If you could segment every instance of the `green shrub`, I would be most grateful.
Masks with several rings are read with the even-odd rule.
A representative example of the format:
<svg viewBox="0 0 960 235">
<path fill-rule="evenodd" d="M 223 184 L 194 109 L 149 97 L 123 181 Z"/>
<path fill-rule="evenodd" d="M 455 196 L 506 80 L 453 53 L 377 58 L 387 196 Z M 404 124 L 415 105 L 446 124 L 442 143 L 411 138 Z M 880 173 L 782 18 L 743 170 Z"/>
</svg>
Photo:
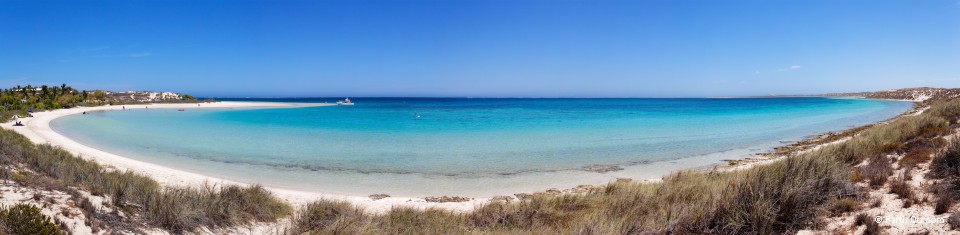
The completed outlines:
<svg viewBox="0 0 960 235">
<path fill-rule="evenodd" d="M 27 204 L 19 204 L 11 207 L 0 209 L 0 229 L 5 228 L 8 234 L 21 234 L 42 235 L 53 234 L 58 235 L 63 233 L 56 224 L 54 224 L 48 216 L 41 214 L 40 209 L 35 206 Z"/>
</svg>

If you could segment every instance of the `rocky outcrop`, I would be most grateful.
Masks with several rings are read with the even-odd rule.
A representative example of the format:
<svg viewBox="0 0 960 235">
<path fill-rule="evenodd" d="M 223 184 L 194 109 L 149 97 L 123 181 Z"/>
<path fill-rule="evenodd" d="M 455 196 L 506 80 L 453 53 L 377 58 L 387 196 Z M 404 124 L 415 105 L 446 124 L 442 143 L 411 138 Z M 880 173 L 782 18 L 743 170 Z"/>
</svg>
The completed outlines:
<svg viewBox="0 0 960 235">
<path fill-rule="evenodd" d="M 428 202 L 444 203 L 447 202 L 464 202 L 472 200 L 473 199 L 468 197 L 452 196 L 432 196 L 430 197 L 425 197 L 424 200 Z"/>
<path fill-rule="evenodd" d="M 582 168 L 584 171 L 600 173 L 604 173 L 608 172 L 617 171 L 623 170 L 623 168 L 617 165 L 608 165 L 594 164 L 596 165 L 592 165 L 586 166 Z"/>
<path fill-rule="evenodd" d="M 390 195 L 386 194 L 371 194 L 373 195 L 369 195 L 368 197 L 375 201 L 378 200 L 390 197 Z"/>
</svg>

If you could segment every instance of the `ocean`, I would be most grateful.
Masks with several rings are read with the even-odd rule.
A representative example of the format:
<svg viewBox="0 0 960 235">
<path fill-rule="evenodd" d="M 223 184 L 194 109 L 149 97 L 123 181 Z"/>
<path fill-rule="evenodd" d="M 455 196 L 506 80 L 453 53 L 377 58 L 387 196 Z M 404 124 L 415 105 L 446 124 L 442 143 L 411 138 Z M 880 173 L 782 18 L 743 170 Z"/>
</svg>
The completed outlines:
<svg viewBox="0 0 960 235">
<path fill-rule="evenodd" d="M 726 159 L 743 158 L 811 135 L 840 130 L 889 119 L 909 109 L 913 103 L 896 101 L 808 97 L 804 98 L 631 99 L 490 99 L 468 98 L 354 98 L 355 106 L 326 106 L 282 108 L 204 109 L 133 109 L 97 112 L 60 118 L 50 123 L 54 130 L 83 144 L 123 156 L 170 167 L 238 181 L 299 190 L 355 195 L 378 193 L 412 196 L 445 194 L 452 195 L 485 196 L 607 182 L 617 177 L 655 177 L 675 170 L 708 166 Z M 307 103 L 335 102 L 334 98 L 300 98 L 296 99 L 237 99 L 245 101 Z M 582 171 L 584 167 L 596 164 L 621 166 L 627 170 L 602 174 Z"/>
</svg>

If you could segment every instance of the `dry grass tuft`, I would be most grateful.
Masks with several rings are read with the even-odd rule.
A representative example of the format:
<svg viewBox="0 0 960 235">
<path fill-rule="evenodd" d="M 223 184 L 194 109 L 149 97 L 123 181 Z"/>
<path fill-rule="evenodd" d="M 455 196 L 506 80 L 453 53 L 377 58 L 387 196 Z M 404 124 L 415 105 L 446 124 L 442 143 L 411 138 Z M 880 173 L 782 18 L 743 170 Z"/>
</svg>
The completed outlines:
<svg viewBox="0 0 960 235">
<path fill-rule="evenodd" d="M 916 197 L 911 187 L 908 182 L 903 179 L 903 176 L 896 178 L 890 182 L 890 193 L 896 194 L 899 198 L 903 200 L 903 208 L 908 208 L 917 202 Z"/>
<path fill-rule="evenodd" d="M 865 225 L 865 229 L 863 233 L 865 235 L 878 235 L 883 234 L 882 229 L 878 223 L 874 220 L 875 216 L 866 214 L 861 212 L 856 218 L 856 222 L 854 222 L 858 225 Z"/>
<path fill-rule="evenodd" d="M 844 198 L 832 203 L 833 205 L 831 208 L 831 216 L 835 217 L 843 215 L 850 212 L 856 211 L 860 209 L 860 202 L 859 202 L 853 198 Z"/>
<path fill-rule="evenodd" d="M 857 171 L 861 173 L 865 179 L 869 181 L 869 186 L 874 189 L 877 189 L 884 185 L 887 181 L 889 176 L 893 174 L 893 169 L 890 160 L 883 156 L 877 155 L 872 157 L 866 165 L 860 167 Z"/>
</svg>

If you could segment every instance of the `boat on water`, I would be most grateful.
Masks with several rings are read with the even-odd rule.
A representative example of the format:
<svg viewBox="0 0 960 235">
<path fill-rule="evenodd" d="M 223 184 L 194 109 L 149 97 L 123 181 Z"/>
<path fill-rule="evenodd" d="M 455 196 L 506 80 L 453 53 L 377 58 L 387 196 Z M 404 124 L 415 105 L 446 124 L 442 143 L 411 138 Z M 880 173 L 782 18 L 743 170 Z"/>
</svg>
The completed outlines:
<svg viewBox="0 0 960 235">
<path fill-rule="evenodd" d="M 337 101 L 337 105 L 354 105 L 354 104 L 349 98 L 345 98 L 344 100 Z"/>
</svg>

